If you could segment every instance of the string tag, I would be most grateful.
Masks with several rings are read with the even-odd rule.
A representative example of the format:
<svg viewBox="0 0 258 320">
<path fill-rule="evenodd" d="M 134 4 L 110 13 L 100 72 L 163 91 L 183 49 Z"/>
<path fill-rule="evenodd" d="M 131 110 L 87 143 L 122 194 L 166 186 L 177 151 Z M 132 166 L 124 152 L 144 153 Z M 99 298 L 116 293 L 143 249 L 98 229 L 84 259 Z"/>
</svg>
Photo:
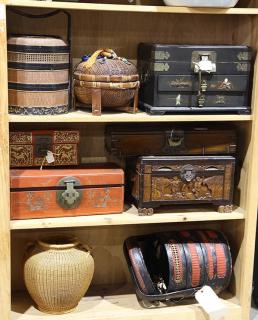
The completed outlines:
<svg viewBox="0 0 258 320">
<path fill-rule="evenodd" d="M 46 160 L 48 164 L 50 164 L 54 162 L 55 162 L 55 160 L 54 155 L 52 151 L 47 151 Z"/>
<path fill-rule="evenodd" d="M 51 151 L 47 150 L 47 153 L 42 162 L 40 169 L 41 171 L 43 168 L 43 166 L 46 160 L 48 164 L 54 163 L 55 161 L 54 155 L 58 155 L 57 156 L 60 154 L 56 154 L 55 152 L 55 154 Z"/>
<path fill-rule="evenodd" d="M 209 316 L 211 320 L 224 320 L 228 312 L 228 309 L 224 303 L 222 299 L 221 300 L 210 286 L 205 286 L 195 293 L 195 297 L 198 302 L 200 305 Z"/>
</svg>

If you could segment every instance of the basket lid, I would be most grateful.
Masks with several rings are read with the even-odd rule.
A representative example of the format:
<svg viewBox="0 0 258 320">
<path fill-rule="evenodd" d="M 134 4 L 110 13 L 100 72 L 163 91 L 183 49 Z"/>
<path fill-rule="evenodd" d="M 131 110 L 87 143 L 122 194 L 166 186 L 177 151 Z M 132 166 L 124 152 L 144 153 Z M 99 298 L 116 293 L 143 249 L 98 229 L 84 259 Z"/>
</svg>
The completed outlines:
<svg viewBox="0 0 258 320">
<path fill-rule="evenodd" d="M 66 42 L 61 38 L 59 37 L 43 35 L 17 35 L 9 37 L 8 41 L 8 45 L 25 46 L 67 46 Z"/>
<path fill-rule="evenodd" d="M 137 69 L 135 65 L 127 60 L 128 59 L 118 57 L 112 50 L 110 55 L 104 53 L 98 50 L 91 56 L 84 56 L 81 63 L 79 63 L 75 70 L 74 77 L 80 80 L 89 80 L 96 81 L 97 78 L 99 82 L 100 81 L 108 82 L 112 81 L 121 81 L 123 82 L 132 81 L 132 75 L 133 77 L 133 81 L 137 81 L 138 79 Z M 90 79 L 86 79 L 87 75 Z"/>
</svg>

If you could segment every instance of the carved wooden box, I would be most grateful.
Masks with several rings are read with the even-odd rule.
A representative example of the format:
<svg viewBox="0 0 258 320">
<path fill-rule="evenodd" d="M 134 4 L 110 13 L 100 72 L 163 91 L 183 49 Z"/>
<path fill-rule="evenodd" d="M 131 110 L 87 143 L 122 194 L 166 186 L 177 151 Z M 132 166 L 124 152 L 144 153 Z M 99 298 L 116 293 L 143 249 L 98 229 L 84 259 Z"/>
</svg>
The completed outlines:
<svg viewBox="0 0 258 320">
<path fill-rule="evenodd" d="M 14 132 L 10 132 L 9 138 L 10 142 L 10 164 L 11 168 L 20 167 L 37 167 L 50 165 L 55 166 L 74 165 L 78 165 L 78 154 L 79 136 L 79 131 L 75 130 L 47 130 L 43 131 L 39 130 L 34 131 Z M 46 162 L 46 158 L 48 151 L 52 152 L 54 157 L 54 162 L 50 163 Z"/>
<path fill-rule="evenodd" d="M 100 164 L 74 169 L 70 168 L 63 169 L 51 168 L 42 170 L 36 169 L 11 169 L 11 219 L 21 219 L 74 216 L 92 215 L 114 213 L 122 213 L 124 205 L 124 171 L 114 165 Z"/>
<path fill-rule="evenodd" d="M 153 213 L 153 209 L 162 205 L 181 204 L 208 204 L 218 205 L 221 212 L 232 212 L 232 201 L 234 185 L 235 157 L 229 156 L 163 156 L 151 157 L 139 157 L 135 170 L 132 174 L 133 184 L 132 195 L 138 207 L 139 214 L 147 215 Z"/>
</svg>

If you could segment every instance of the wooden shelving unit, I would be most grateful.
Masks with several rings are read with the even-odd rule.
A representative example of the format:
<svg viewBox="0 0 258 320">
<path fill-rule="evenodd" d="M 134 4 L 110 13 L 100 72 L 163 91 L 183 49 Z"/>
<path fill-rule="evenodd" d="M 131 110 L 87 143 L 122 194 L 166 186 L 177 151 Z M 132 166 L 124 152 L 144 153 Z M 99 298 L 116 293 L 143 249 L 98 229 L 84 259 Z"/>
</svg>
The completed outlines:
<svg viewBox="0 0 258 320">
<path fill-rule="evenodd" d="M 0 318 L 4 320 L 39 320 L 43 319 L 64 320 L 98 319 L 153 320 L 159 318 L 166 320 L 187 319 L 204 320 L 208 318 L 194 301 L 186 300 L 177 305 L 148 310 L 141 307 L 132 289 L 127 287 L 131 282 L 123 256 L 122 243 L 129 235 L 185 228 L 213 228 L 222 231 L 228 236 L 232 250 L 234 275 L 228 290 L 222 297 L 227 305 L 229 311 L 224 320 L 249 320 L 252 280 L 252 270 L 257 209 L 258 153 L 258 98 L 257 94 L 258 66 L 254 69 L 252 108 L 252 115 L 178 115 L 150 116 L 143 112 L 131 114 L 117 112 L 105 113 L 100 117 L 93 117 L 89 111 L 75 111 L 66 115 L 52 116 L 24 116 L 8 115 L 8 90 L 6 33 L 47 33 L 63 35 L 62 21 L 52 17 L 47 26 L 35 25 L 33 21 L 18 17 L 7 11 L 8 6 L 21 7 L 25 10 L 40 12 L 55 8 L 64 8 L 71 12 L 73 20 L 72 55 L 76 59 L 86 52 L 102 47 L 111 47 L 118 51 L 119 55 L 135 60 L 137 44 L 142 41 L 206 44 L 247 44 L 258 50 L 258 6 L 256 1 L 241 0 L 241 7 L 229 9 L 172 7 L 147 5 L 129 5 L 21 0 L 0 0 L 0 186 Z M 235 210 L 230 214 L 219 214 L 211 208 L 163 209 L 152 216 L 143 217 L 137 216 L 135 207 L 126 208 L 123 214 L 99 216 L 70 217 L 50 219 L 35 219 L 10 221 L 8 135 L 9 125 L 11 129 L 69 127 L 79 128 L 82 134 L 83 158 L 105 157 L 103 136 L 106 122 L 133 122 L 139 125 L 143 122 L 185 122 L 218 122 L 234 126 L 238 129 L 240 146 L 237 157 L 241 168 L 236 193 Z M 59 316 L 50 316 L 39 313 L 24 292 L 25 288 L 22 279 L 22 258 L 27 243 L 47 234 L 56 232 L 73 233 L 93 248 L 96 269 L 92 289 L 81 302 L 77 310 L 70 314 Z M 10 251 L 10 237 L 12 242 L 12 251 Z M 249 7 L 243 7 L 248 3 Z"/>
<path fill-rule="evenodd" d="M 98 288 L 97 291 L 103 293 L 100 295 L 92 295 L 88 298 L 84 298 L 80 303 L 72 318 L 74 320 L 80 320 L 84 318 L 98 320 L 113 320 L 131 320 L 139 318 L 144 320 L 151 319 L 154 317 L 166 320 L 175 319 L 179 317 L 183 320 L 195 319 L 202 320 L 206 320 L 207 318 L 198 305 L 192 300 L 186 300 L 184 304 L 180 303 L 175 306 L 167 307 L 161 304 L 160 308 L 152 309 L 145 309 L 140 306 L 134 293 L 120 294 L 115 294 L 108 296 L 105 294 L 105 290 Z M 45 320 L 46 316 L 35 309 L 31 304 L 30 300 L 27 296 L 17 295 L 14 299 L 14 310 L 18 310 L 13 312 L 13 320 L 21 320 L 21 315 L 18 309 L 26 309 L 26 310 L 22 317 L 22 320 L 29 320 L 34 319 L 41 320 Z M 241 308 L 237 302 L 226 292 L 224 299 L 230 315 L 224 319 L 226 320 L 237 319 L 241 317 Z M 65 315 L 59 315 L 50 317 L 53 320 L 71 320 L 71 315 L 67 314 Z M 128 291 L 127 288 L 122 288 L 124 292 Z M 103 310 L 105 310 L 105 316 L 103 319 Z"/>
<path fill-rule="evenodd" d="M 91 112 L 83 111 L 79 110 L 63 115 L 55 115 L 51 117 L 47 116 L 29 116 L 9 115 L 9 122 L 14 123 L 25 122 L 23 123 L 48 122 L 52 122 L 54 123 L 59 122 L 63 123 L 64 122 L 94 122 L 98 123 L 121 122 L 181 122 L 196 122 L 196 115 L 169 115 L 163 116 L 146 114 L 145 112 L 139 112 L 135 114 L 114 112 L 106 113 L 101 116 L 93 116 Z M 248 121 L 252 120 L 252 115 L 198 115 L 198 121 L 204 122 L 219 121 Z"/>
<path fill-rule="evenodd" d="M 91 226 L 106 226 L 108 225 L 113 226 L 117 225 L 152 224 L 189 222 L 208 221 L 213 221 L 236 220 L 245 219 L 245 212 L 240 208 L 235 208 L 232 213 L 219 213 L 215 211 L 209 211 L 204 208 L 194 211 L 190 209 L 180 210 L 173 209 L 172 213 L 165 210 L 160 210 L 151 216 L 139 216 L 136 209 L 133 205 L 132 207 L 126 208 L 122 215 L 120 214 L 97 215 L 93 216 L 68 217 L 56 218 L 35 219 L 21 220 L 11 220 L 11 230 L 33 229 L 56 228 Z"/>
<path fill-rule="evenodd" d="M 238 14 L 247 14 L 254 15 L 258 14 L 258 8 L 230 8 L 226 9 L 220 8 L 197 8 L 175 7 L 158 6 L 146 5 L 129 5 L 109 4 L 87 3 L 79 3 L 52 1 L 48 1 L 43 4 L 39 2 L 31 0 L 6 0 L 7 5 L 24 7 L 51 8 L 59 8 L 77 10 L 99 11 L 124 12 L 149 13 L 172 13 L 195 14 Z"/>
</svg>

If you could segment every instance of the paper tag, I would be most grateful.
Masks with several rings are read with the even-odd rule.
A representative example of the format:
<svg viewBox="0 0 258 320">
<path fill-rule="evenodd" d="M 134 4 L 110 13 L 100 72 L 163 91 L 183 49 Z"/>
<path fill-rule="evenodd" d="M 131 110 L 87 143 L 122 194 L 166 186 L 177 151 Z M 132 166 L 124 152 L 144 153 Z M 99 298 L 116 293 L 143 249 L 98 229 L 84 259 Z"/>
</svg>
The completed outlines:
<svg viewBox="0 0 258 320">
<path fill-rule="evenodd" d="M 53 152 L 49 151 L 47 151 L 46 160 L 49 164 L 55 162 L 55 160 Z"/>
<path fill-rule="evenodd" d="M 0 19 L 1 21 L 5 21 L 6 19 L 6 8 L 4 4 L 0 4 Z"/>
<path fill-rule="evenodd" d="M 222 299 L 221 300 L 210 286 L 204 286 L 204 287 L 197 292 L 196 291 L 195 297 L 199 304 L 210 317 L 211 320 L 224 320 L 228 312 L 228 310 Z"/>
</svg>

